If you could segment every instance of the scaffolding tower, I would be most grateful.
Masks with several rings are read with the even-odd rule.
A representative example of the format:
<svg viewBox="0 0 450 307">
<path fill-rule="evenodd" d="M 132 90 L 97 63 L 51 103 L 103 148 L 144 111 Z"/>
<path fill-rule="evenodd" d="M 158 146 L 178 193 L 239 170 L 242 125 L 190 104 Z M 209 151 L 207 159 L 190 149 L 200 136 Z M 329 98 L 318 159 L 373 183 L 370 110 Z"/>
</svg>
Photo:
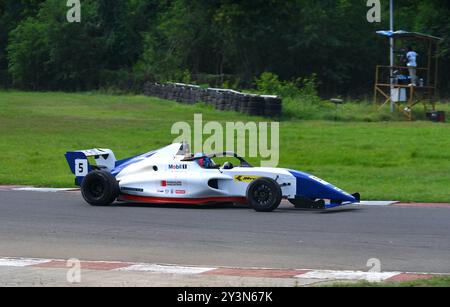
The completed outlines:
<svg viewBox="0 0 450 307">
<path fill-rule="evenodd" d="M 430 105 L 434 112 L 438 86 L 439 52 L 439 44 L 442 40 L 441 38 L 416 32 L 398 31 L 378 31 L 377 34 L 393 39 L 395 58 L 393 66 L 377 65 L 376 69 L 374 91 L 374 103 L 377 104 L 381 103 L 380 109 L 389 104 L 395 105 L 398 111 L 404 114 L 408 120 L 413 120 L 413 108 L 422 103 L 426 113 Z M 426 63 L 426 66 L 422 65 L 417 67 L 417 84 L 413 85 L 409 75 L 409 71 L 405 61 L 407 51 L 405 47 L 409 45 L 414 46 L 419 52 L 419 63 Z"/>
</svg>

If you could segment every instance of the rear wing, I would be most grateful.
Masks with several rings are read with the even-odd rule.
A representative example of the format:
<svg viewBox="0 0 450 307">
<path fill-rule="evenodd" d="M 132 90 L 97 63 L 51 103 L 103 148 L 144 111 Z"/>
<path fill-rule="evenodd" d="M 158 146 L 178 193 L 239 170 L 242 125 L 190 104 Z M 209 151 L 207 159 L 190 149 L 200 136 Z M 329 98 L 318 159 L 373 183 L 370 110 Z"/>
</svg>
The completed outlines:
<svg viewBox="0 0 450 307">
<path fill-rule="evenodd" d="M 65 155 L 67 162 L 68 163 L 72 173 L 75 175 L 75 184 L 80 187 L 84 177 L 95 169 L 100 168 L 106 170 L 110 172 L 116 167 L 116 158 L 112 150 L 108 149 L 91 149 L 89 150 L 83 150 L 71 152 L 67 152 Z M 95 165 L 92 165 L 89 161 L 90 156 L 95 159 Z"/>
</svg>

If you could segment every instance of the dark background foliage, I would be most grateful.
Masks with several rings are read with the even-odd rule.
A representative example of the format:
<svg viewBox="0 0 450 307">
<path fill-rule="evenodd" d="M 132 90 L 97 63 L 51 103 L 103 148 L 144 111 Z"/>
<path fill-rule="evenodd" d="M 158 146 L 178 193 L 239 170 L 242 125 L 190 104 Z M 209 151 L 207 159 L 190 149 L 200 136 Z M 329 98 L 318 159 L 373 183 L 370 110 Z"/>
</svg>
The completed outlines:
<svg viewBox="0 0 450 307">
<path fill-rule="evenodd" d="M 316 75 L 321 95 L 370 96 L 376 64 L 388 64 L 388 40 L 376 36 L 375 31 L 388 28 L 387 1 L 382 1 L 383 7 L 382 24 L 369 24 L 366 19 L 367 8 L 365 0 L 187 0 L 82 0 L 82 23 L 68 23 L 66 19 L 66 0 L 0 0 L 0 86 L 34 90 L 58 90 L 75 91 L 114 88 L 130 91 L 139 91 L 144 81 L 186 81 L 251 88 L 256 77 L 267 71 L 276 74 L 284 81 Z M 398 28 L 440 36 L 446 39 L 441 47 L 441 93 L 446 94 L 450 91 L 450 83 L 447 72 L 450 68 L 450 2 L 437 0 L 396 0 L 396 21 Z"/>
</svg>

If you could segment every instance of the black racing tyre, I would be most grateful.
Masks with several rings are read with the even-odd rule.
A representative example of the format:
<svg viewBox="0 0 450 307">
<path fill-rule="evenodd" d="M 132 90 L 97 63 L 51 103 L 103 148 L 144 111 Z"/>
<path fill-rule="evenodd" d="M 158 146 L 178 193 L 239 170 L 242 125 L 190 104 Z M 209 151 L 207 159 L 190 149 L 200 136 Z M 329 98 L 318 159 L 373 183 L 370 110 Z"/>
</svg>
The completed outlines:
<svg viewBox="0 0 450 307">
<path fill-rule="evenodd" d="M 84 179 L 82 183 L 81 188 L 82 195 L 86 202 L 93 206 L 108 206 L 113 204 L 118 197 L 120 192 L 119 184 L 114 176 L 108 172 L 99 170 L 101 171 L 94 171 L 88 174 Z"/>
<path fill-rule="evenodd" d="M 249 204 L 255 211 L 260 212 L 271 212 L 277 209 L 281 203 L 282 197 L 282 191 L 280 186 L 275 180 L 268 178 L 259 178 L 250 184 L 247 190 L 247 199 Z"/>
</svg>

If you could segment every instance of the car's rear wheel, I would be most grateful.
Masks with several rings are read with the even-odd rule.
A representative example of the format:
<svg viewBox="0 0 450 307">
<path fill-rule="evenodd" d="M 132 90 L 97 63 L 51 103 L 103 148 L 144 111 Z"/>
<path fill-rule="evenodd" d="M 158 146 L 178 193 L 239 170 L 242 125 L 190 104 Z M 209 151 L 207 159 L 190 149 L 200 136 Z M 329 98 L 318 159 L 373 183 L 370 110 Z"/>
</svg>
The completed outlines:
<svg viewBox="0 0 450 307">
<path fill-rule="evenodd" d="M 118 197 L 120 192 L 119 184 L 116 179 L 113 175 L 106 171 L 93 171 L 87 175 L 84 179 L 82 183 L 81 189 L 82 195 L 86 202 L 93 206 L 108 206 L 113 204 Z"/>
<path fill-rule="evenodd" d="M 275 180 L 268 178 L 261 178 L 252 182 L 249 186 L 247 190 L 247 196 L 248 202 L 252 208 L 256 211 L 261 212 L 271 212 L 277 209 L 281 203 L 282 197 L 282 191 L 280 186 Z"/>
</svg>

